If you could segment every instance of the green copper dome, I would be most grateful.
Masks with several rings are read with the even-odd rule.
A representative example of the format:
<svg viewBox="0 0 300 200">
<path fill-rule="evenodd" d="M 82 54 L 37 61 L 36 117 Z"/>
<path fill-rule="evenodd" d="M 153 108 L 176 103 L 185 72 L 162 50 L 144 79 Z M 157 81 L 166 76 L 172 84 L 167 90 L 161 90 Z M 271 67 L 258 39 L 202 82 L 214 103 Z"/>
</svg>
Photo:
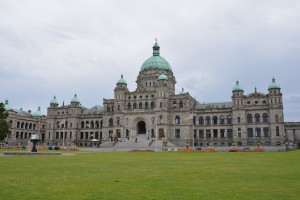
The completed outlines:
<svg viewBox="0 0 300 200">
<path fill-rule="evenodd" d="M 268 89 L 280 89 L 280 85 L 277 83 L 276 82 L 274 77 L 272 80 L 272 81 L 271 85 L 270 83 Z"/>
<path fill-rule="evenodd" d="M 123 74 L 122 74 L 120 79 L 118 80 L 117 84 L 127 84 L 126 80 L 123 78 Z"/>
<path fill-rule="evenodd" d="M 4 109 L 7 110 L 12 110 L 12 107 L 9 105 L 8 100 L 6 100 L 4 105 Z"/>
<path fill-rule="evenodd" d="M 57 104 L 58 105 L 59 104 L 56 98 L 56 96 L 53 96 L 55 97 L 51 100 L 50 104 Z"/>
<path fill-rule="evenodd" d="M 36 117 L 40 117 L 45 115 L 41 112 L 41 108 L 39 107 L 38 106 L 38 110 L 32 114 L 32 116 Z"/>
<path fill-rule="evenodd" d="M 160 48 L 156 41 L 153 47 L 153 56 L 147 59 L 142 65 L 140 71 L 141 72 L 147 69 L 158 69 L 167 70 L 171 70 L 171 66 L 170 65 L 164 58 L 160 56 L 160 51 L 159 53 Z"/>
<path fill-rule="evenodd" d="M 167 76 L 162 72 L 158 78 L 158 80 L 168 80 Z"/>
<path fill-rule="evenodd" d="M 186 91 L 185 93 L 184 88 L 182 88 L 182 91 L 178 94 L 182 95 L 186 94 Z"/>
<path fill-rule="evenodd" d="M 77 94 L 75 94 L 71 101 L 71 103 L 80 103 L 80 101 L 78 97 L 77 98 Z"/>
<path fill-rule="evenodd" d="M 244 91 L 242 87 L 239 85 L 239 81 L 236 81 L 236 85 L 233 87 L 232 92 L 240 91 Z"/>
</svg>

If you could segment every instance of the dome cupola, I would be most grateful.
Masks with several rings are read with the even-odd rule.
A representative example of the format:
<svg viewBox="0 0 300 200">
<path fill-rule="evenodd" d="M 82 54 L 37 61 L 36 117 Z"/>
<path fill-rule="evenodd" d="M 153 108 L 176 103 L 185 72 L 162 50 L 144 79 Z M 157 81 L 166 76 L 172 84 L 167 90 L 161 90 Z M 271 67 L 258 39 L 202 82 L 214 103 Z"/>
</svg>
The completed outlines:
<svg viewBox="0 0 300 200">
<path fill-rule="evenodd" d="M 273 78 L 272 81 L 271 85 L 270 83 L 268 88 L 269 90 L 272 89 L 281 89 L 279 84 L 275 81 L 275 78 Z"/>
<path fill-rule="evenodd" d="M 41 110 L 40 106 L 39 106 L 37 111 L 31 114 L 33 115 L 31 116 L 38 117 L 44 116 L 44 115 Z"/>
<path fill-rule="evenodd" d="M 240 86 L 239 81 L 236 81 L 236 85 L 233 87 L 232 92 L 243 91 L 244 91 L 242 87 Z"/>
<path fill-rule="evenodd" d="M 80 103 L 80 101 L 78 97 L 77 98 L 77 94 L 75 94 L 71 101 L 71 103 Z"/>
<path fill-rule="evenodd" d="M 53 96 L 55 97 L 51 100 L 50 104 L 53 104 L 58 105 L 59 104 L 56 98 L 56 96 Z"/>
<path fill-rule="evenodd" d="M 141 72 L 147 69 L 158 69 L 167 70 L 171 70 L 171 66 L 170 65 L 164 58 L 160 56 L 160 47 L 157 42 L 157 39 L 153 47 L 153 56 L 152 56 L 145 61 L 142 65 L 140 71 Z"/>
<path fill-rule="evenodd" d="M 183 90 L 185 89 L 183 87 L 181 91 L 179 94 L 179 95 L 183 95 L 187 93 Z"/>
<path fill-rule="evenodd" d="M 162 72 L 158 78 L 158 80 L 168 80 L 168 77 Z"/>
<path fill-rule="evenodd" d="M 4 105 L 4 109 L 7 110 L 12 110 L 12 108 L 9 104 L 8 100 L 6 100 Z"/>
<path fill-rule="evenodd" d="M 123 84 L 127 85 L 127 83 L 125 79 L 123 78 L 123 74 L 122 74 L 120 79 L 118 80 L 117 84 Z"/>
</svg>

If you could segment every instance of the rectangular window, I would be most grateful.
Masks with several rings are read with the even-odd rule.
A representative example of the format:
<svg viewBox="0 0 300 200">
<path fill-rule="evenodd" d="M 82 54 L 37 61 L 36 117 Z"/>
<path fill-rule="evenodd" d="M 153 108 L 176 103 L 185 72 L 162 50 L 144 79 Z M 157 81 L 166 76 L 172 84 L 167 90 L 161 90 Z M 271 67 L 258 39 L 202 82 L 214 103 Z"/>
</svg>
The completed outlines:
<svg viewBox="0 0 300 200">
<path fill-rule="evenodd" d="M 227 129 L 227 138 L 233 138 L 232 129 Z"/>
<path fill-rule="evenodd" d="M 85 139 L 88 139 L 88 134 L 89 136 L 88 132 L 85 132 Z"/>
<path fill-rule="evenodd" d="M 221 138 L 225 138 L 225 129 L 220 129 L 220 136 Z"/>
<path fill-rule="evenodd" d="M 277 114 L 275 117 L 275 121 L 278 122 L 279 122 L 279 119 Z"/>
<path fill-rule="evenodd" d="M 211 138 L 211 131 L 212 130 L 208 129 L 206 131 L 206 138 Z"/>
<path fill-rule="evenodd" d="M 248 128 L 247 131 L 247 137 L 253 137 L 253 128 Z"/>
<path fill-rule="evenodd" d="M 276 126 L 276 136 L 279 136 L 279 126 Z"/>
<path fill-rule="evenodd" d="M 204 130 L 202 129 L 200 130 L 199 131 L 199 138 L 204 138 Z"/>
<path fill-rule="evenodd" d="M 264 135 L 264 137 L 269 137 L 269 128 L 268 127 L 264 127 L 263 129 Z"/>
<path fill-rule="evenodd" d="M 80 134 L 80 139 L 82 140 L 84 137 L 84 133 L 82 131 Z"/>
<path fill-rule="evenodd" d="M 237 118 L 238 123 L 240 123 L 241 119 L 240 121 L 240 117 Z"/>
<path fill-rule="evenodd" d="M 59 139 L 59 132 L 56 132 L 56 139 Z"/>
<path fill-rule="evenodd" d="M 180 138 L 180 129 L 175 129 L 175 138 Z"/>
<path fill-rule="evenodd" d="M 16 137 L 18 140 L 19 136 L 19 132 L 16 132 Z"/>
<path fill-rule="evenodd" d="M 238 128 L 238 137 L 241 137 L 241 128 Z"/>
<path fill-rule="evenodd" d="M 255 128 L 256 136 L 257 137 L 261 137 L 261 128 Z"/>
<path fill-rule="evenodd" d="M 218 137 L 218 129 L 213 129 L 213 137 L 216 138 Z"/>
</svg>

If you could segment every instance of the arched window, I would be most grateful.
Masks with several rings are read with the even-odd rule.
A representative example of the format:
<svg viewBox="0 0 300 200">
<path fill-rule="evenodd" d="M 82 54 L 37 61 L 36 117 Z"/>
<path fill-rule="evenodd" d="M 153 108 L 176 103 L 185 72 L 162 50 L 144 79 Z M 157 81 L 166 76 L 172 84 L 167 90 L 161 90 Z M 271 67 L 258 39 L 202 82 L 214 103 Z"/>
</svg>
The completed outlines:
<svg viewBox="0 0 300 200">
<path fill-rule="evenodd" d="M 94 121 L 91 121 L 91 128 L 94 128 Z"/>
<path fill-rule="evenodd" d="M 180 117 L 177 115 L 175 118 L 175 124 L 180 124 Z"/>
<path fill-rule="evenodd" d="M 154 102 L 152 100 L 151 105 L 152 110 L 155 106 Z"/>
<path fill-rule="evenodd" d="M 148 102 L 145 102 L 145 109 L 148 109 L 149 107 L 149 106 Z"/>
<path fill-rule="evenodd" d="M 33 124 L 33 130 L 37 129 L 36 128 L 36 124 Z"/>
<path fill-rule="evenodd" d="M 81 128 L 84 128 L 84 121 L 81 121 Z"/>
<path fill-rule="evenodd" d="M 86 128 L 90 128 L 90 124 L 89 121 L 86 121 Z"/>
<path fill-rule="evenodd" d="M 213 124 L 218 124 L 218 119 L 215 115 L 213 118 Z"/>
<path fill-rule="evenodd" d="M 225 117 L 224 116 L 220 116 L 220 124 L 225 124 Z"/>
<path fill-rule="evenodd" d="M 177 102 L 175 101 L 173 101 L 173 103 L 172 107 L 175 108 L 177 107 Z"/>
<path fill-rule="evenodd" d="M 229 114 L 229 116 L 227 116 L 227 124 L 232 124 L 232 118 Z"/>
<path fill-rule="evenodd" d="M 28 123 L 25 123 L 25 129 L 28 129 Z"/>
<path fill-rule="evenodd" d="M 29 124 L 29 129 L 32 129 L 32 123 Z"/>
<path fill-rule="evenodd" d="M 264 122 L 268 122 L 269 120 L 268 119 L 268 115 L 269 114 L 265 113 L 262 115 L 263 121 Z"/>
<path fill-rule="evenodd" d="M 161 101 L 160 103 L 160 107 L 161 109 L 163 105 Z"/>
<path fill-rule="evenodd" d="M 131 103 L 128 103 L 128 110 L 131 110 Z"/>
<path fill-rule="evenodd" d="M 17 128 L 20 128 L 20 122 L 17 122 Z"/>
<path fill-rule="evenodd" d="M 252 114 L 248 114 L 247 117 L 247 123 L 253 123 L 253 121 Z"/>
<path fill-rule="evenodd" d="M 136 109 L 137 108 L 137 104 L 135 103 L 133 103 L 133 109 Z"/>
<path fill-rule="evenodd" d="M 139 104 L 139 109 L 143 109 L 142 108 L 143 105 L 141 101 Z"/>
<path fill-rule="evenodd" d="M 103 121 L 101 119 L 100 124 L 101 129 L 103 126 Z"/>
<path fill-rule="evenodd" d="M 21 123 L 21 128 L 24 128 L 24 122 Z"/>
<path fill-rule="evenodd" d="M 96 121 L 96 128 L 99 128 L 99 121 Z"/>
<path fill-rule="evenodd" d="M 110 112 L 111 111 L 110 106 L 107 106 L 107 112 Z"/>
<path fill-rule="evenodd" d="M 205 120 L 206 121 L 206 125 L 210 125 L 210 117 L 208 115 Z"/>
<path fill-rule="evenodd" d="M 260 122 L 260 116 L 257 112 L 255 115 L 255 122 L 258 123 Z"/>
<path fill-rule="evenodd" d="M 183 102 L 181 100 L 179 103 L 179 108 L 183 108 Z"/>
<path fill-rule="evenodd" d="M 204 121 L 203 117 L 199 117 L 199 125 L 204 125 Z"/>
<path fill-rule="evenodd" d="M 110 118 L 109 121 L 109 126 L 113 126 L 113 118 Z"/>
</svg>

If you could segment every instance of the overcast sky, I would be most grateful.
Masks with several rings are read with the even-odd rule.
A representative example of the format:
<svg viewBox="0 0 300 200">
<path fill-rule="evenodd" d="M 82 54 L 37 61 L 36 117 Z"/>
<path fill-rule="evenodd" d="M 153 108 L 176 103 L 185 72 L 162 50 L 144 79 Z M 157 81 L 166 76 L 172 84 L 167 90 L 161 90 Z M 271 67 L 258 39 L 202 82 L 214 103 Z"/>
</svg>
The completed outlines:
<svg viewBox="0 0 300 200">
<path fill-rule="evenodd" d="M 36 111 L 39 105 L 45 114 L 51 100 L 55 94 L 60 104 L 69 104 L 76 92 L 83 106 L 90 108 L 96 105 L 102 105 L 103 98 L 113 98 L 113 90 L 122 73 L 130 90 L 135 90 L 137 76 L 143 62 L 152 55 L 152 48 L 156 37 L 161 48 L 160 53 L 170 64 L 177 81 L 175 92 L 179 93 L 182 87 L 200 102 L 214 102 L 231 101 L 232 89 L 238 79 L 247 94 L 254 92 L 255 86 L 259 92 L 267 93 L 273 76 L 280 85 L 284 101 L 285 121 L 300 121 L 300 68 L 300 1 L 295 0 L 200 0 L 98 0 L 0 0 L 0 103 L 8 99 L 12 108 Z"/>
</svg>

